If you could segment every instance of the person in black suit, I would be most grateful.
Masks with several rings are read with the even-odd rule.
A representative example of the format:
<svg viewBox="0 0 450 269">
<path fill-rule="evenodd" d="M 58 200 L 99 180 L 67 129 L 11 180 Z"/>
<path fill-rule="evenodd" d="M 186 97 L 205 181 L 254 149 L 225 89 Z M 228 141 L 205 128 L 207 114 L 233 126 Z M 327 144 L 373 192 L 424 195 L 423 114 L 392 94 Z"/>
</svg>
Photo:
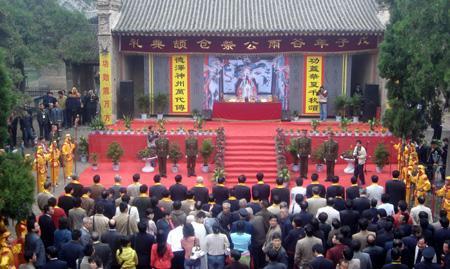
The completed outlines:
<svg viewBox="0 0 450 269">
<path fill-rule="evenodd" d="M 340 210 L 340 215 L 341 225 L 343 226 L 347 225 L 351 228 L 352 234 L 357 233 L 359 215 L 358 211 L 354 210 L 353 207 L 353 201 L 351 200 L 346 200 L 345 203 L 345 209 L 341 211 Z"/>
<path fill-rule="evenodd" d="M 155 242 L 155 236 L 151 235 L 146 232 L 147 228 L 147 222 L 139 222 L 138 227 L 139 232 L 131 237 L 131 244 L 132 248 L 136 251 L 138 258 L 138 263 L 136 268 L 139 269 L 150 268 L 150 255 L 152 246 Z"/>
<path fill-rule="evenodd" d="M 269 200 L 270 192 L 270 187 L 269 185 L 264 183 L 263 178 L 264 178 L 264 174 L 262 172 L 258 172 L 256 176 L 258 183 L 252 186 L 252 193 L 255 193 L 253 192 L 258 191 L 260 200 Z"/>
<path fill-rule="evenodd" d="M 111 268 L 118 268 L 119 266 L 117 262 L 116 256 L 115 254 L 120 247 L 120 240 L 122 236 L 116 229 L 116 223 L 114 219 L 109 220 L 109 230 L 101 235 L 101 242 L 104 243 L 108 244 L 113 254 L 112 257 Z"/>
<path fill-rule="evenodd" d="M 40 268 L 45 269 L 64 269 L 68 268 L 68 266 L 67 262 L 63 261 L 58 259 L 58 253 L 56 247 L 52 246 L 48 246 L 46 250 L 48 258 L 48 260 L 46 264 L 42 267 Z"/>
<path fill-rule="evenodd" d="M 155 197 L 159 200 L 162 199 L 162 195 L 165 190 L 167 190 L 167 188 L 163 185 L 160 183 L 161 179 L 161 175 L 157 174 L 153 177 L 154 185 L 149 188 L 149 193 L 150 197 Z"/>
<path fill-rule="evenodd" d="M 360 197 L 360 189 L 357 183 L 357 178 L 353 176 L 351 179 L 351 186 L 346 189 L 346 199 L 348 199 L 352 200 L 356 198 Z"/>
<path fill-rule="evenodd" d="M 353 208 L 358 211 L 360 215 L 362 214 L 364 210 L 370 209 L 370 200 L 367 198 L 366 191 L 365 189 L 362 189 L 359 196 L 353 200 Z"/>
<path fill-rule="evenodd" d="M 229 189 L 229 196 L 227 200 L 224 202 L 226 202 L 230 203 L 231 207 L 231 211 L 234 212 L 238 210 L 239 210 L 239 201 L 236 197 L 235 190 L 236 189 L 233 188 Z"/>
<path fill-rule="evenodd" d="M 306 201 L 301 201 L 299 205 L 301 210 L 299 213 L 294 214 L 294 218 L 297 217 L 299 217 L 301 221 L 301 226 L 303 227 L 310 223 L 310 222 L 314 217 L 312 214 L 307 211 L 308 207 L 308 202 Z"/>
<path fill-rule="evenodd" d="M 392 172 L 393 179 L 391 180 L 386 181 L 385 188 L 385 193 L 389 195 L 390 199 L 389 198 L 389 203 L 393 204 L 396 213 L 398 210 L 397 206 L 399 201 L 407 199 L 406 198 L 406 186 L 404 182 L 399 179 L 400 173 L 397 169 Z"/>
<path fill-rule="evenodd" d="M 196 183 L 197 183 L 193 188 L 192 186 L 191 191 L 194 195 L 194 199 L 197 201 L 199 201 L 203 204 L 204 204 L 208 203 L 209 193 L 209 189 L 203 185 L 204 181 L 203 177 L 199 176 L 198 178 L 197 176 Z"/>
<path fill-rule="evenodd" d="M 365 253 L 369 254 L 372 264 L 374 269 L 378 269 L 382 267 L 385 261 L 385 252 L 383 248 L 375 244 L 376 240 L 376 236 L 370 233 L 367 237 L 367 247 L 362 251 Z"/>
<path fill-rule="evenodd" d="M 286 202 L 289 208 L 290 198 L 290 193 L 289 189 L 283 186 L 284 181 L 283 178 L 277 178 L 276 181 L 276 186 L 275 188 L 271 190 L 271 203 L 273 203 L 273 200 L 274 196 L 278 196 L 280 200 L 280 202 Z"/>
<path fill-rule="evenodd" d="M 110 199 L 109 200 L 110 194 L 112 198 L 112 192 L 110 192 L 106 190 L 103 190 L 101 194 L 101 199 L 97 200 L 96 202 L 96 206 L 100 205 L 104 208 L 104 212 L 103 213 L 106 217 L 110 219 L 114 217 L 116 210 L 115 206 L 115 202 Z"/>
<path fill-rule="evenodd" d="M 288 268 L 293 268 L 294 264 L 294 262 L 295 250 L 297 241 L 305 237 L 305 231 L 302 225 L 304 223 L 303 222 L 301 218 L 298 214 L 293 216 L 293 218 L 294 228 L 290 230 L 285 238 L 284 238 L 282 246 L 284 247 L 287 253 L 288 257 L 288 261 L 289 265 Z"/>
<path fill-rule="evenodd" d="M 250 188 L 245 184 L 246 180 L 246 179 L 245 175 L 240 175 L 238 178 L 238 184 L 234 187 L 236 196 L 237 199 L 239 200 L 243 198 L 247 200 L 247 202 L 250 202 L 251 196 Z"/>
<path fill-rule="evenodd" d="M 246 205 L 251 208 L 252 208 L 254 216 L 255 215 L 261 210 L 261 208 L 259 195 L 259 191 L 256 190 L 255 192 L 252 192 L 252 200 Z"/>
<path fill-rule="evenodd" d="M 170 186 L 169 190 L 171 197 L 172 200 L 175 201 L 182 201 L 186 199 L 187 193 L 187 187 L 181 183 L 182 179 L 182 176 L 180 175 L 176 175 L 175 177 L 175 181 L 176 183 L 174 185 Z"/>
<path fill-rule="evenodd" d="M 112 261 L 112 251 L 109 245 L 105 243 L 100 242 L 100 238 L 98 233 L 96 232 L 92 232 L 91 237 L 91 238 L 93 242 L 93 247 L 95 252 L 95 256 L 98 256 L 101 260 L 104 268 L 110 268 Z"/>
<path fill-rule="evenodd" d="M 408 269 L 408 266 L 404 264 L 401 263 L 401 250 L 397 248 L 393 248 L 391 251 L 392 262 L 390 264 L 386 264 L 381 268 L 384 269 Z"/>
<path fill-rule="evenodd" d="M 53 245 L 54 243 L 54 233 L 56 229 L 54 224 L 52 220 L 52 216 L 54 212 L 52 207 L 48 205 L 45 205 L 43 215 L 41 215 L 38 222 L 41 230 L 41 238 L 44 244 L 45 248 L 49 248 L 48 247 Z"/>
<path fill-rule="evenodd" d="M 215 199 L 216 203 L 221 204 L 228 199 L 229 195 L 229 189 L 224 185 L 225 181 L 225 179 L 226 178 L 222 177 L 217 180 L 217 185 L 213 187 L 212 192 L 213 195 Z"/>
<path fill-rule="evenodd" d="M 74 208 L 74 200 L 72 194 L 73 190 L 71 186 L 69 185 L 68 185 L 64 187 L 65 194 L 61 195 L 58 199 L 58 206 L 64 210 L 67 216 L 70 214 L 68 213 L 70 209 Z"/>
<path fill-rule="evenodd" d="M 323 246 L 319 244 L 315 244 L 312 248 L 313 253 L 315 257 L 310 263 L 311 268 L 314 269 L 333 269 L 335 268 L 332 261 L 329 260 L 324 257 L 324 250 Z"/>
<path fill-rule="evenodd" d="M 339 177 L 337 176 L 333 176 L 331 180 L 332 182 L 332 184 L 327 188 L 326 193 L 326 198 L 334 198 L 338 196 L 345 198 L 345 191 L 344 187 L 339 184 Z"/>
<path fill-rule="evenodd" d="M 317 173 L 313 173 L 311 176 L 311 178 L 312 182 L 307 186 L 306 191 L 306 195 L 309 199 L 310 198 L 313 196 L 313 188 L 316 187 L 319 189 L 319 196 L 323 198 L 325 198 L 326 194 L 326 189 L 324 185 L 320 184 L 318 180 L 319 178 L 318 174 Z"/>
<path fill-rule="evenodd" d="M 81 231 L 79 230 L 73 230 L 72 233 L 72 240 L 67 243 L 63 245 L 59 253 L 59 258 L 62 260 L 67 262 L 67 267 L 70 268 L 76 268 L 76 260 L 83 257 L 83 252 L 84 248 L 81 243 L 80 241 L 81 235 Z"/>
<path fill-rule="evenodd" d="M 434 234 L 434 238 L 433 242 L 437 253 L 438 261 L 440 261 L 441 256 L 443 253 L 443 246 L 446 240 L 450 240 L 450 236 L 449 221 L 447 217 L 442 217 L 439 221 L 441 225 L 442 229 L 437 229 Z"/>
<path fill-rule="evenodd" d="M 427 247 L 422 251 L 423 261 L 419 263 L 416 263 L 414 266 L 415 269 L 440 269 L 441 267 L 439 264 L 435 263 L 433 263 L 433 259 L 435 256 L 435 250 L 431 247 Z"/>
</svg>

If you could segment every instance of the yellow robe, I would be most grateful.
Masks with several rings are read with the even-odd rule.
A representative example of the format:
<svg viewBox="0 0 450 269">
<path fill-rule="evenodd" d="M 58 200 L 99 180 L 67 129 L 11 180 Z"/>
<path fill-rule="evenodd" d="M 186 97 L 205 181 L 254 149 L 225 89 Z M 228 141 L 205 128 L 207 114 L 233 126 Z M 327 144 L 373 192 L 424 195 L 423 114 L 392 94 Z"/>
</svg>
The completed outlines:
<svg viewBox="0 0 450 269">
<path fill-rule="evenodd" d="M 57 148 L 53 149 L 52 148 L 49 154 L 50 174 L 50 175 L 52 182 L 53 185 L 57 185 L 58 183 L 59 176 L 60 172 L 60 157 L 61 153 L 59 149 Z"/>
<path fill-rule="evenodd" d="M 423 173 L 422 175 L 418 175 L 415 182 L 416 186 L 415 193 L 415 205 L 417 205 L 418 204 L 417 197 L 421 196 L 425 196 L 427 192 L 431 190 L 431 184 L 429 181 L 427 176 Z"/>
<path fill-rule="evenodd" d="M 44 184 L 47 178 L 47 174 L 48 170 L 47 165 L 47 157 L 43 154 L 37 154 L 37 156 L 35 160 L 34 161 L 33 168 L 37 173 L 37 181 L 38 193 L 42 192 L 44 189 Z"/>
<path fill-rule="evenodd" d="M 442 209 L 445 209 L 447 212 L 447 217 L 450 221 L 450 186 L 448 185 L 446 186 L 444 186 L 436 192 L 436 195 L 440 197 L 443 197 L 442 204 Z"/>
<path fill-rule="evenodd" d="M 75 144 L 67 141 L 62 145 L 62 153 L 64 161 L 64 177 L 66 178 L 72 175 L 73 173 L 73 155 L 75 147 Z"/>
</svg>

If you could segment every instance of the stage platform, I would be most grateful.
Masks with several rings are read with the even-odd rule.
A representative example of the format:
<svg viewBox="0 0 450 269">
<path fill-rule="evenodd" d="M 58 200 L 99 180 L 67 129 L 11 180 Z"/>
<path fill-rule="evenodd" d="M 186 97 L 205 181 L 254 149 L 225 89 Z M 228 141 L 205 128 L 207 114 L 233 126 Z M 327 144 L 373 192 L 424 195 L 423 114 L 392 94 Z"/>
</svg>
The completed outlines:
<svg viewBox="0 0 450 269">
<path fill-rule="evenodd" d="M 318 129 L 318 133 L 313 133 L 310 122 L 253 121 L 220 121 L 214 120 L 205 122 L 202 133 L 196 134 L 199 139 L 199 148 L 203 139 L 210 138 L 215 142 L 216 137 L 212 131 L 220 127 L 225 129 L 226 142 L 224 159 L 227 182 L 231 185 L 235 184 L 239 175 L 246 174 L 249 182 L 255 182 L 255 174 L 260 171 L 264 173 L 269 183 L 274 183 L 277 175 L 276 166 L 275 141 L 276 129 L 281 128 L 285 129 L 287 144 L 290 138 L 298 137 L 299 131 L 304 129 L 309 130 L 313 145 L 313 150 L 326 139 L 326 132 L 330 130 L 336 133 L 335 139 L 339 144 L 339 154 L 353 148 L 358 138 L 368 150 L 368 171 L 375 171 L 372 159 L 373 150 L 379 142 L 385 144 L 390 152 L 392 167 L 396 167 L 396 152 L 392 147 L 399 140 L 387 133 L 382 133 L 381 129 L 377 129 L 377 133 L 368 134 L 369 126 L 363 123 L 351 124 L 345 133 L 340 132 L 339 123 L 334 121 L 322 122 Z M 92 132 L 89 136 L 90 152 L 97 152 L 100 157 L 100 170 L 94 172 L 89 168 L 80 175 L 83 183 L 90 182 L 94 174 L 98 173 L 104 178 L 103 183 L 107 185 L 111 185 L 116 172 L 112 171 L 110 161 L 106 159 L 106 151 L 109 144 L 114 141 L 119 142 L 123 148 L 125 153 L 122 161 L 120 173 L 125 180 L 130 180 L 133 173 L 140 172 L 140 168 L 145 164 L 137 158 L 137 152 L 146 147 L 146 134 L 141 131 L 149 126 L 157 127 L 156 120 L 134 120 L 131 127 L 133 131 L 128 133 L 124 132 L 123 121 L 108 127 L 109 133 Z M 165 125 L 168 135 L 169 141 L 179 143 L 184 156 L 184 140 L 187 135 L 178 133 L 179 128 L 186 130 L 194 128 L 194 120 L 185 118 L 180 120 L 176 119 L 169 119 Z M 346 163 L 339 158 L 335 172 L 349 181 L 350 176 L 342 173 Z M 210 174 L 204 174 L 200 173 L 201 157 L 197 161 L 197 174 L 202 176 L 206 179 L 211 179 L 214 166 L 210 165 Z M 179 173 L 185 177 L 186 173 L 185 157 L 180 162 L 181 169 Z M 154 173 L 142 175 L 146 183 L 150 183 Z M 175 175 L 169 172 L 167 182 L 171 184 Z M 188 185 L 195 184 L 195 178 L 189 178 Z M 383 179 L 389 178 L 389 169 L 385 169 L 388 173 L 382 175 Z M 314 164 L 310 162 L 310 173 L 315 170 Z M 168 162 L 168 172 L 172 163 Z M 288 155 L 289 166 L 292 161 Z M 366 135 L 362 135 L 362 131 L 366 131 Z"/>
</svg>

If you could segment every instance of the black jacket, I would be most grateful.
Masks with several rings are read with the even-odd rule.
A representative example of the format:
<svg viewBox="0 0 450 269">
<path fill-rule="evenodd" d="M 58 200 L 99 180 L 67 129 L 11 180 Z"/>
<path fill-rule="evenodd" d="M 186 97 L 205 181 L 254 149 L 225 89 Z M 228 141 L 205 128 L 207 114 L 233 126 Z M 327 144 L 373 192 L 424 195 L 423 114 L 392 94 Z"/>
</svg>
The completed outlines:
<svg viewBox="0 0 450 269">
<path fill-rule="evenodd" d="M 221 204 L 228 199 L 229 195 L 229 190 L 228 188 L 224 186 L 217 185 L 213 187 L 212 192 L 217 204 Z"/>
<path fill-rule="evenodd" d="M 239 184 L 234 187 L 235 193 L 236 198 L 239 200 L 243 198 L 247 200 L 247 202 L 250 202 L 251 198 L 251 194 L 250 189 L 248 186 L 244 185 L 241 185 Z"/>
<path fill-rule="evenodd" d="M 408 269 L 408 266 L 403 264 L 396 264 L 390 263 L 392 264 L 386 264 L 381 268 L 384 269 Z"/>
<path fill-rule="evenodd" d="M 188 190 L 186 186 L 180 183 L 175 183 L 177 184 L 172 185 L 169 189 L 170 194 L 173 201 L 182 201 L 186 199 L 187 194 L 187 190 Z"/>
<path fill-rule="evenodd" d="M 305 232 L 303 228 L 301 227 L 299 228 L 295 228 L 289 231 L 283 242 L 283 246 L 285 249 L 288 255 L 289 256 L 294 255 L 297 241 L 305 237 Z"/>
<path fill-rule="evenodd" d="M 137 208 L 139 215 L 140 220 L 142 220 L 146 219 L 146 211 L 151 205 L 151 201 L 150 197 L 144 196 L 140 196 L 135 198 L 134 197 L 132 204 Z"/>
<path fill-rule="evenodd" d="M 406 194 L 406 187 L 405 183 L 399 180 L 389 180 L 386 182 L 385 189 L 385 193 L 389 195 L 389 203 L 393 204 L 395 209 L 396 211 L 397 209 L 398 201 L 405 200 Z"/>
<path fill-rule="evenodd" d="M 120 233 L 119 233 L 115 230 L 110 230 L 101 235 L 101 242 L 104 243 L 108 244 L 110 248 L 112 253 L 113 253 L 112 257 L 112 261 L 111 265 L 117 265 L 116 255 L 114 255 L 120 247 L 120 241 L 121 237 L 122 237 Z"/>
<path fill-rule="evenodd" d="M 313 191 L 312 191 L 314 187 L 318 187 L 319 189 L 319 196 L 323 198 L 325 198 L 326 194 L 326 190 L 325 186 L 319 183 L 312 183 L 308 185 L 306 189 L 306 195 L 309 199 L 310 198 L 313 196 Z"/>
<path fill-rule="evenodd" d="M 355 185 L 357 186 L 351 186 L 346 189 L 346 199 L 352 200 L 358 197 L 360 197 L 359 190 L 360 190 L 359 186 Z"/>
<path fill-rule="evenodd" d="M 163 196 L 163 192 L 168 189 L 164 186 L 159 184 L 158 185 L 154 185 L 149 188 L 149 193 L 150 197 L 156 197 L 159 201 Z"/>
<path fill-rule="evenodd" d="M 97 242 L 93 244 L 93 247 L 95 251 L 95 255 L 99 257 L 102 261 L 104 269 L 105 268 L 110 268 L 112 261 L 112 252 L 110 247 L 108 244 L 100 242 Z"/>
<path fill-rule="evenodd" d="M 312 269 L 333 269 L 335 268 L 333 262 L 329 260 L 322 256 L 318 256 L 320 257 L 315 257 L 310 263 Z"/>
<path fill-rule="evenodd" d="M 385 259 L 385 253 L 384 248 L 380 247 L 375 245 L 376 246 L 368 246 L 362 251 L 368 254 L 369 254 L 370 258 L 372 263 L 373 269 L 380 269 L 384 265 Z"/>
<path fill-rule="evenodd" d="M 359 197 L 353 200 L 353 208 L 356 210 L 360 213 L 360 215 L 362 214 L 364 210 L 370 209 L 370 200 L 366 197 Z"/>
<path fill-rule="evenodd" d="M 349 209 L 345 209 L 345 210 L 340 211 L 340 214 L 341 226 L 347 225 L 348 226 L 351 228 L 352 234 L 356 233 L 358 228 L 358 223 L 359 215 L 358 211 Z"/>
<path fill-rule="evenodd" d="M 414 269 L 440 269 L 441 267 L 439 264 L 423 261 L 419 263 L 414 265 Z"/>
<path fill-rule="evenodd" d="M 54 233 L 56 228 L 55 227 L 51 217 L 45 214 L 40 217 L 38 222 L 41 230 L 41 238 L 44 244 L 45 248 L 46 248 L 53 245 L 54 243 Z"/>
<path fill-rule="evenodd" d="M 209 194 L 209 190 L 205 187 L 195 186 L 191 189 L 191 191 L 194 195 L 194 199 L 197 201 L 203 202 L 201 203 L 204 204 L 208 203 Z"/>
<path fill-rule="evenodd" d="M 98 204 L 102 205 L 104 209 L 104 213 L 103 213 L 106 217 L 110 219 L 114 217 L 115 215 L 116 210 L 115 206 L 115 202 L 107 199 L 100 199 L 96 201 L 96 205 Z"/>
<path fill-rule="evenodd" d="M 62 260 L 67 262 L 67 266 L 70 268 L 76 268 L 76 260 L 83 257 L 83 247 L 79 241 L 69 241 L 69 242 L 63 245 L 59 253 L 59 258 Z"/>
<path fill-rule="evenodd" d="M 56 259 L 54 260 L 50 260 L 41 268 L 44 269 L 64 269 L 68 268 L 68 266 L 67 262 L 60 260 Z"/>
<path fill-rule="evenodd" d="M 258 183 L 252 186 L 252 195 L 254 196 L 256 191 L 257 193 L 258 191 L 259 199 L 260 200 L 269 200 L 270 192 L 270 186 L 267 184 L 258 184 Z"/>
<path fill-rule="evenodd" d="M 332 185 L 328 187 L 326 191 L 326 198 L 331 198 L 329 197 L 335 198 L 333 197 L 339 196 L 343 198 L 344 200 L 345 196 L 345 190 L 343 186 L 339 185 Z"/>
<path fill-rule="evenodd" d="M 273 202 L 273 198 L 277 195 L 279 198 L 281 203 L 282 202 L 286 202 L 289 207 L 290 199 L 290 192 L 288 188 L 280 188 L 276 187 L 271 190 L 271 202 Z"/>
<path fill-rule="evenodd" d="M 144 268 L 148 268 L 150 265 L 150 257 L 151 249 L 154 242 L 155 244 L 155 239 L 152 235 L 145 233 L 147 232 L 141 233 L 139 232 L 131 237 L 131 244 L 132 248 L 136 251 L 138 258 L 138 266 Z"/>
<path fill-rule="evenodd" d="M 67 216 L 69 215 L 69 210 L 73 208 L 74 208 L 74 198 L 71 196 L 67 195 L 63 195 L 58 198 L 58 206 L 64 210 Z"/>
</svg>

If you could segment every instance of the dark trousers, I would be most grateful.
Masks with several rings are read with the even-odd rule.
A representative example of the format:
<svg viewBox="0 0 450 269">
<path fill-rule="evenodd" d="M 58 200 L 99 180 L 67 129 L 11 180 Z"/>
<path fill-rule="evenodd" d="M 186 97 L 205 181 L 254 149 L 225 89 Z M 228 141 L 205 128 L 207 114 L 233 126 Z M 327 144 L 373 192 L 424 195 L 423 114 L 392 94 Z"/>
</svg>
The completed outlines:
<svg viewBox="0 0 450 269">
<path fill-rule="evenodd" d="M 253 264 L 253 268 L 263 268 L 267 265 L 264 252 L 262 250 L 262 246 L 254 246 L 252 245 L 250 250 L 252 258 Z"/>
<path fill-rule="evenodd" d="M 45 140 L 49 140 L 50 138 L 50 127 L 49 123 L 39 123 L 39 138 L 44 136 Z"/>
<path fill-rule="evenodd" d="M 187 159 L 187 164 L 188 176 L 194 176 L 195 174 L 195 168 L 196 160 L 196 156 L 188 156 Z"/>
<path fill-rule="evenodd" d="M 334 177 L 334 170 L 335 164 L 335 160 L 326 160 L 327 176 L 327 180 L 332 179 L 330 178 Z"/>
<path fill-rule="evenodd" d="M 158 162 L 159 170 L 159 174 L 164 177 L 166 177 L 166 171 L 167 157 L 163 156 L 165 157 L 159 157 L 158 155 Z"/>
<path fill-rule="evenodd" d="M 184 269 L 184 251 L 175 251 L 177 252 L 173 252 L 174 256 L 172 260 L 172 264 L 171 269 Z"/>
<path fill-rule="evenodd" d="M 300 156 L 300 176 L 305 177 L 307 177 L 308 171 L 308 156 Z"/>
<path fill-rule="evenodd" d="M 358 180 L 358 176 L 360 180 L 362 185 L 366 184 L 365 183 L 364 166 L 364 164 L 358 164 L 355 166 L 354 175 Z"/>
</svg>

